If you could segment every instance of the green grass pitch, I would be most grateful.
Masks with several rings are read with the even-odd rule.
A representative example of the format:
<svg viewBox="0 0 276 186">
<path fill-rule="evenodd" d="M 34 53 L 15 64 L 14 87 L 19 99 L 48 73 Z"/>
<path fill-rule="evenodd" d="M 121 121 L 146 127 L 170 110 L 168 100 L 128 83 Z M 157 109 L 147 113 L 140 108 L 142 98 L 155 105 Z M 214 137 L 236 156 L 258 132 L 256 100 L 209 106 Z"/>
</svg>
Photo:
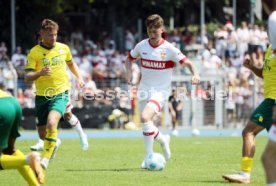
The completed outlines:
<svg viewBox="0 0 276 186">
<path fill-rule="evenodd" d="M 189 138 L 172 138 L 171 142 L 172 158 L 168 161 L 164 170 L 159 172 L 154 172 L 143 170 L 139 168 L 143 158 L 144 148 L 142 138 L 126 139 L 90 139 L 90 149 L 87 151 L 82 151 L 79 144 L 79 140 L 75 139 L 63 139 L 59 150 L 56 157 L 47 170 L 47 175 L 45 186 L 141 186 L 199 186 L 204 186 L 208 185 L 212 186 L 221 185 L 236 185 L 224 181 L 221 177 L 223 173 L 234 173 L 239 170 L 241 155 L 241 147 L 242 141 L 241 137 L 191 137 Z M 257 137 L 256 144 L 256 152 L 254 162 L 252 175 L 253 181 L 251 185 L 265 185 L 265 178 L 263 169 L 260 161 L 260 157 L 267 141 L 267 137 Z M 15 170 L 9 170 L 0 172 L 0 186 L 10 186 L 27 185 Z M 35 144 L 36 140 L 26 140 L 24 141 L 17 141 L 16 147 L 20 149 L 25 153 L 29 153 L 29 146 Z M 155 143 L 155 151 L 161 152 L 160 146 Z"/>
</svg>

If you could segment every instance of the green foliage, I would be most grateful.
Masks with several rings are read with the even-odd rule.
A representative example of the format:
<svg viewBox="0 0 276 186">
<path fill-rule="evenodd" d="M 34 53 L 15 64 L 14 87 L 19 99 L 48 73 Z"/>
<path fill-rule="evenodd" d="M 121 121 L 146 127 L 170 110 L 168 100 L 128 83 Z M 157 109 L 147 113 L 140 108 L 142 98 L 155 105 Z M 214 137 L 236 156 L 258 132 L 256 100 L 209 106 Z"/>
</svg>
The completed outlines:
<svg viewBox="0 0 276 186">
<path fill-rule="evenodd" d="M 261 26 L 267 27 L 267 21 L 265 20 L 256 20 L 255 23 L 256 25 Z"/>
<path fill-rule="evenodd" d="M 200 28 L 199 25 L 193 24 L 192 24 L 188 26 L 188 31 L 192 32 L 193 34 L 197 34 L 197 32 L 198 32 Z"/>
<path fill-rule="evenodd" d="M 23 48 L 29 48 L 38 42 L 36 41 L 35 36 L 39 28 L 40 24 L 43 19 L 48 18 L 52 19 L 56 21 L 60 24 L 62 28 L 66 28 L 70 24 L 67 17 L 62 14 L 68 11 L 81 11 L 85 10 L 85 7 L 90 7 L 85 5 L 89 4 L 94 2 L 90 0 L 81 1 L 77 0 L 49 0 L 45 1 L 41 0 L 31 0 L 25 1 L 17 0 L 15 10 L 16 8 L 16 35 L 17 45 L 23 46 Z M 1 8 L 2 6 L 2 10 L 0 13 L 0 17 L 4 17 L 9 19 L 5 19 L 2 23 L 0 20 L 0 25 L 1 31 L 0 36 L 0 40 L 4 40 L 9 46 L 10 36 L 10 1 L 4 1 L 0 3 Z"/>
<path fill-rule="evenodd" d="M 217 31 L 217 29 L 220 25 L 220 23 L 216 22 L 209 22 L 211 23 L 207 23 L 206 25 L 208 33 L 213 34 L 216 29 Z"/>
<path fill-rule="evenodd" d="M 65 19 L 61 17 L 59 17 L 59 14 L 62 13 L 63 9 L 63 1 L 61 0 L 50 0 L 46 1 L 36 0 L 29 0 L 27 4 L 25 1 L 16 1 L 16 25 L 17 41 L 17 45 L 21 45 L 25 48 L 29 48 L 33 45 L 36 44 L 35 36 L 39 29 L 40 24 L 43 19 L 48 18 L 53 19 L 59 23 L 60 25 L 65 24 Z"/>
<path fill-rule="evenodd" d="M 21 45 L 24 49 L 31 48 L 36 42 L 35 35 L 38 30 L 40 22 L 45 18 L 53 19 L 58 22 L 61 28 L 60 33 L 68 38 L 71 32 L 79 28 L 92 39 L 101 41 L 103 32 L 109 33 L 115 40 L 117 39 L 122 43 L 123 39 L 118 39 L 117 34 L 118 35 L 124 36 L 123 30 L 127 29 L 137 30 L 137 21 L 140 17 L 144 21 L 148 15 L 156 13 L 160 14 L 164 19 L 167 25 L 169 24 L 169 18 L 174 15 L 175 21 L 175 25 L 181 27 L 185 26 L 189 24 L 194 24 L 191 28 L 193 33 L 197 32 L 198 28 L 195 24 L 199 24 L 200 0 L 112 0 L 30 0 L 26 1 L 22 0 L 16 0 L 16 34 L 17 45 Z M 205 14 L 206 22 L 210 22 L 215 18 L 221 22 L 225 22 L 225 15 L 222 8 L 226 5 L 231 6 L 232 0 L 206 0 L 206 12 Z M 1 0 L 0 5 L 1 9 L 0 14 L 1 19 L 0 24 L 0 41 L 4 40 L 10 46 L 10 1 L 6 0 Z M 239 12 L 238 19 L 244 17 L 248 11 L 249 0 L 238 0 Z M 208 30 L 213 31 L 217 25 L 207 25 Z"/>
</svg>

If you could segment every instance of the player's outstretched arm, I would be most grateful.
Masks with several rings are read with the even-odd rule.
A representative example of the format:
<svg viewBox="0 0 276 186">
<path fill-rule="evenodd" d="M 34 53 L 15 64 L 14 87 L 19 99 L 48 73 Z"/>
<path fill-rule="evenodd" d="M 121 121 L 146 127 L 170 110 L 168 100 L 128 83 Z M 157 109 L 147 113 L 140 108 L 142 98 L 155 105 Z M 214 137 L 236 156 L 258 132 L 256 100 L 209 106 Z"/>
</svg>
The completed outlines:
<svg viewBox="0 0 276 186">
<path fill-rule="evenodd" d="M 78 83 L 81 89 L 82 88 L 84 87 L 84 82 L 81 75 L 80 74 L 78 66 L 73 62 L 69 62 L 71 63 L 67 63 L 68 66 L 70 70 L 74 75 L 77 79 Z"/>
<path fill-rule="evenodd" d="M 127 57 L 125 62 L 126 74 L 127 82 L 128 84 L 132 84 L 132 60 L 128 57 Z"/>
<path fill-rule="evenodd" d="M 255 75 L 261 78 L 263 78 L 262 71 L 263 69 L 262 68 L 258 68 L 254 66 L 253 60 L 251 59 L 249 55 L 246 55 L 244 59 L 243 64 L 246 68 L 250 69 Z"/>
<path fill-rule="evenodd" d="M 183 64 L 184 66 L 189 68 L 189 69 L 192 74 L 192 81 L 191 79 L 192 84 L 199 84 L 200 82 L 200 77 L 195 67 L 188 58 Z"/>
</svg>

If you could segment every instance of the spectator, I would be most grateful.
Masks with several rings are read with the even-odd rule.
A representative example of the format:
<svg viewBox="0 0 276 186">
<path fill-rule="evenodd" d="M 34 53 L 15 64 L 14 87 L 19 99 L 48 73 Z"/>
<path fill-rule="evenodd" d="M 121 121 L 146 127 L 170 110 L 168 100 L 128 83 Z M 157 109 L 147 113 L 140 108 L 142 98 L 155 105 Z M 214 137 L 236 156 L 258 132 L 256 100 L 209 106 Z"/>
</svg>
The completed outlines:
<svg viewBox="0 0 276 186">
<path fill-rule="evenodd" d="M 25 106 L 27 108 L 34 108 L 35 106 L 35 96 L 34 91 L 35 93 L 35 87 L 33 83 L 32 86 L 28 88 L 24 91 L 25 99 L 26 97 Z"/>
<path fill-rule="evenodd" d="M 250 36 L 249 45 L 249 49 L 248 49 L 250 54 L 253 53 L 260 44 L 261 42 L 261 32 L 259 26 L 255 25 L 254 26 L 252 30 L 251 29 L 249 34 Z"/>
<path fill-rule="evenodd" d="M 204 67 L 204 75 L 213 76 L 219 75 L 220 73 L 219 69 L 221 69 L 222 62 L 220 58 L 216 55 L 216 51 L 215 49 L 211 49 L 210 54 L 207 54 L 211 56 L 209 57 L 205 56 L 203 63 Z"/>
<path fill-rule="evenodd" d="M 22 54 L 22 50 L 20 46 L 18 46 L 17 48 L 16 46 L 16 51 L 12 56 L 12 63 L 15 68 L 19 68 L 21 66 L 25 66 L 26 64 L 25 65 L 26 61 L 26 56 Z"/>
<path fill-rule="evenodd" d="M 0 50 L 2 53 L 7 54 L 7 50 L 6 43 L 2 41 L 0 45 Z"/>
<path fill-rule="evenodd" d="M 249 51 L 248 50 L 249 35 L 249 31 L 247 25 L 247 24 L 244 20 L 241 24 L 241 28 L 238 28 L 237 33 L 238 41 L 239 41 L 237 46 L 238 48 L 238 55 L 240 55 L 240 56 L 244 56 L 245 52 Z M 243 61 L 243 57 L 242 58 L 241 60 Z"/>
<path fill-rule="evenodd" d="M 5 83 L 7 91 L 8 91 L 13 95 L 15 95 L 15 92 L 14 91 L 16 87 L 17 73 L 13 66 L 11 62 L 5 62 L 5 65 L 2 71 L 3 75 L 3 76 L 5 79 Z"/>
<path fill-rule="evenodd" d="M 71 33 L 71 39 L 70 37 L 71 44 L 71 48 L 77 49 L 76 50 L 80 53 L 83 49 L 83 39 L 84 41 L 83 35 L 80 29 L 78 28 L 77 30 Z"/>
<path fill-rule="evenodd" d="M 81 62 L 79 66 L 79 69 L 87 74 L 88 74 L 92 75 L 93 67 L 91 63 L 85 55 L 83 58 L 82 56 Z"/>
<path fill-rule="evenodd" d="M 227 38 L 226 42 L 227 42 L 226 54 L 226 58 L 234 58 L 232 57 L 236 56 L 237 47 L 237 43 L 238 39 L 237 34 L 231 22 L 227 22 L 226 26 L 228 35 Z"/>
<path fill-rule="evenodd" d="M 105 55 L 108 61 L 110 61 L 113 55 L 115 54 L 116 50 L 115 51 L 116 47 L 115 49 L 115 44 L 114 40 L 110 40 L 108 46 L 105 50 Z"/>
<path fill-rule="evenodd" d="M 17 97 L 16 97 L 18 101 L 19 102 L 21 107 L 24 108 L 27 100 L 22 89 L 19 88 L 17 91 Z"/>
<path fill-rule="evenodd" d="M 260 33 L 261 31 L 260 36 L 260 43 L 262 52 L 266 52 L 267 48 L 268 43 L 269 44 L 267 31 L 265 30 L 264 26 L 261 26 L 260 29 Z"/>
<path fill-rule="evenodd" d="M 257 46 L 254 51 L 251 55 L 251 57 L 255 66 L 259 68 L 262 68 L 264 59 L 264 54 L 262 48 L 262 46 Z"/>
<path fill-rule="evenodd" d="M 214 34 L 215 38 L 215 43 L 217 54 L 220 58 L 224 59 L 226 48 L 227 43 L 226 40 L 228 36 L 228 34 L 225 26 L 221 26 L 217 29 L 219 30 L 216 30 Z"/>
<path fill-rule="evenodd" d="M 233 95 L 233 91 L 235 88 L 235 82 L 229 82 L 227 89 L 228 87 L 228 97 L 225 104 L 226 109 L 227 113 L 227 119 L 226 123 L 230 124 L 231 125 L 226 127 L 230 127 L 234 125 L 235 117 L 235 112 L 236 108 L 235 101 Z"/>
<path fill-rule="evenodd" d="M 125 39 L 125 50 L 128 51 L 129 51 L 134 47 L 135 43 L 135 39 L 132 33 L 128 30 L 126 30 Z"/>
</svg>

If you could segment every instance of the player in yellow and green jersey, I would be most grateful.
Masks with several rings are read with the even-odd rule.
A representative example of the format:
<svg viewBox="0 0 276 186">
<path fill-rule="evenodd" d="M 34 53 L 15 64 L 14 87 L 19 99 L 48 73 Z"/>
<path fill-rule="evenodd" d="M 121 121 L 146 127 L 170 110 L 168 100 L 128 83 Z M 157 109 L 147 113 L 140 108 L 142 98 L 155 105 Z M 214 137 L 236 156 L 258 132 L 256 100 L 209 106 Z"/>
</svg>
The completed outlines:
<svg viewBox="0 0 276 186">
<path fill-rule="evenodd" d="M 68 66 L 70 70 L 75 76 L 80 87 L 82 88 L 84 84 L 83 80 L 76 65 L 72 60 L 72 56 L 69 48 L 67 45 L 57 42 L 58 24 L 50 19 L 44 19 L 41 24 L 40 33 L 41 43 L 33 47 L 27 57 L 27 64 L 25 68 L 27 72 L 25 79 L 28 81 L 34 81 L 36 88 L 36 95 L 35 99 L 36 115 L 38 119 L 38 132 L 41 139 L 44 139 L 44 144 L 43 157 L 41 163 L 45 169 L 48 167 L 49 161 L 54 154 L 57 138 L 57 126 L 59 121 L 64 114 L 68 100 L 68 91 L 70 88 L 66 66 Z"/>
<path fill-rule="evenodd" d="M 269 138 L 268 143 L 262 156 L 262 163 L 264 167 L 266 175 L 266 180 L 267 186 L 276 186 L 276 106 L 275 104 L 273 112 L 273 116 L 274 124 L 269 131 Z M 276 29 L 275 31 L 276 25 L 276 3 L 274 3 L 274 5 L 273 10 L 269 17 L 268 24 L 268 30 L 269 40 L 271 44 L 273 51 L 271 50 L 267 57 L 269 59 L 266 66 L 269 70 L 267 71 L 275 71 L 276 69 Z M 272 89 L 276 89 L 276 85 L 270 82 L 264 82 L 267 84 L 264 86 L 270 86 L 270 90 L 272 93 Z M 275 74 L 274 76 L 270 75 L 269 78 L 273 80 L 274 79 L 276 79 Z"/>
<path fill-rule="evenodd" d="M 264 80 L 264 101 L 255 109 L 250 118 L 250 120 L 247 124 L 242 133 L 243 139 L 242 157 L 241 164 L 241 171 L 236 174 L 227 175 L 223 175 L 223 178 L 231 182 L 242 183 L 250 183 L 251 180 L 250 177 L 253 161 L 255 150 L 255 136 L 263 130 L 266 129 L 268 132 L 273 123 L 272 114 L 273 108 L 275 104 L 276 94 L 276 64 L 275 49 L 274 51 L 271 44 L 267 50 L 265 55 L 264 64 L 261 69 L 255 67 L 253 61 L 246 55 L 244 62 L 244 66 L 251 70 L 253 73 Z"/>
<path fill-rule="evenodd" d="M 20 105 L 16 99 L 12 97 L 4 91 L 0 90 L 0 170 L 9 169 L 17 169 L 24 178 L 27 181 L 29 185 L 34 186 L 44 183 L 44 173 L 39 161 L 39 154 L 34 152 L 25 157 L 25 155 L 19 150 L 15 150 L 14 146 L 16 138 L 20 136 L 18 129 L 21 123 L 22 111 Z"/>
</svg>

